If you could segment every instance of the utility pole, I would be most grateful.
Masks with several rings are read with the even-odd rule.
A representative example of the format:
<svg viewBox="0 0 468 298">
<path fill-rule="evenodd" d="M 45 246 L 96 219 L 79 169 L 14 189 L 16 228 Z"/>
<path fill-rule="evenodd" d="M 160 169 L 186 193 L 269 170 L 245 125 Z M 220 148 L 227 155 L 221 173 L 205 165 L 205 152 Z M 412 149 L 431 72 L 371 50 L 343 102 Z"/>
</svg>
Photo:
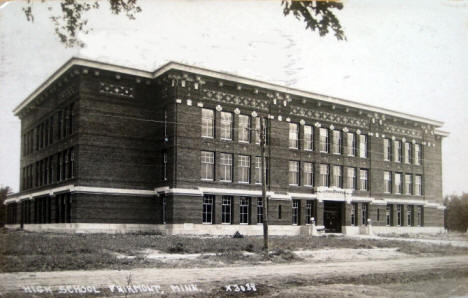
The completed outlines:
<svg viewBox="0 0 468 298">
<path fill-rule="evenodd" d="M 264 248 L 265 258 L 268 258 L 269 251 L 268 238 L 268 199 L 266 195 L 266 164 L 265 155 L 266 133 L 265 120 L 262 116 L 260 119 L 260 136 L 261 158 L 261 172 L 262 190 L 263 212 L 262 216 L 263 218 L 263 224 L 264 244 Z"/>
</svg>

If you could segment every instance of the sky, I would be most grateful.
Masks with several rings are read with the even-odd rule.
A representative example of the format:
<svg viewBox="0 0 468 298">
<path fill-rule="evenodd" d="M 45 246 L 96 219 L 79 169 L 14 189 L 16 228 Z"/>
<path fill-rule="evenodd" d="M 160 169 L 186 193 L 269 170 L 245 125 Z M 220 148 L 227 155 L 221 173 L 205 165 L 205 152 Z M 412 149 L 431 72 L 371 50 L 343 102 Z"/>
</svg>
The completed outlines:
<svg viewBox="0 0 468 298">
<path fill-rule="evenodd" d="M 468 104 L 468 0 L 346 0 L 343 9 L 337 13 L 347 37 L 347 42 L 338 41 L 331 35 L 323 38 L 305 29 L 305 25 L 291 16 L 285 17 L 282 12 L 281 1 L 205 0 L 181 0 L 149 1 L 137 0 L 143 11 L 132 22 L 124 16 L 112 16 L 105 3 L 101 2 L 101 8 L 88 13 L 89 26 L 93 29 L 89 34 L 80 36 L 86 47 L 67 49 L 59 42 L 49 18 L 51 14 L 58 13 L 57 1 L 42 3 L 33 1 L 34 23 L 27 22 L 22 11 L 25 2 L 17 1 L 1 5 L 0 13 L 0 186 L 10 186 L 17 192 L 19 184 L 20 122 L 11 111 L 70 57 L 75 56 L 152 71 L 168 61 L 176 61 L 253 78 L 430 118 L 444 122 L 442 129 L 450 132 L 450 136 L 443 140 L 443 195 L 468 193 L 467 182 L 463 174 L 468 173 L 468 140 L 466 136 Z M 51 13 L 46 6 L 54 6 Z"/>
</svg>

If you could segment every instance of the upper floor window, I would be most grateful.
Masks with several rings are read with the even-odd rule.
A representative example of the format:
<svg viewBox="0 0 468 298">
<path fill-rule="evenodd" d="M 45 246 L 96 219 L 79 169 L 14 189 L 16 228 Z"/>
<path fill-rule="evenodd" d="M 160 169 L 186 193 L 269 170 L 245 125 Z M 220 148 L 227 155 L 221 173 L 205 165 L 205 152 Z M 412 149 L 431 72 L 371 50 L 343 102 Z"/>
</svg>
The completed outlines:
<svg viewBox="0 0 468 298">
<path fill-rule="evenodd" d="M 260 121 L 261 121 L 260 117 L 256 117 L 255 120 L 255 140 L 256 144 L 260 144 L 261 139 L 261 135 L 260 131 L 261 129 L 261 125 Z"/>
<path fill-rule="evenodd" d="M 342 132 L 338 130 L 333 130 L 333 153 L 336 154 L 342 154 Z"/>
<path fill-rule="evenodd" d="M 209 109 L 202 109 L 202 137 L 214 138 L 214 111 Z"/>
<path fill-rule="evenodd" d="M 250 181 L 250 156 L 239 155 L 238 158 L 238 170 L 239 182 L 242 183 L 249 183 Z"/>
<path fill-rule="evenodd" d="M 261 184 L 262 182 L 262 172 L 261 157 L 256 157 L 255 164 L 256 173 L 255 182 L 257 184 Z M 268 171 L 268 159 L 265 159 L 265 182 L 267 186 L 269 182 Z"/>
<path fill-rule="evenodd" d="M 360 172 L 360 190 L 368 191 L 369 189 L 369 182 L 368 184 L 369 178 L 369 173 L 367 169 L 361 169 Z"/>
<path fill-rule="evenodd" d="M 387 161 L 391 161 L 392 159 L 392 151 L 391 140 L 389 139 L 385 139 L 383 141 L 385 142 L 383 144 L 384 148 L 384 160 Z"/>
<path fill-rule="evenodd" d="M 320 152 L 324 153 L 328 153 L 329 151 L 329 130 L 326 128 L 320 128 Z"/>
<path fill-rule="evenodd" d="M 289 185 L 299 185 L 299 162 L 297 161 L 289 161 Z"/>
<path fill-rule="evenodd" d="M 410 174 L 406 174 L 405 177 L 405 193 L 408 195 L 412 195 L 413 193 L 413 176 Z"/>
<path fill-rule="evenodd" d="M 226 182 L 232 182 L 232 154 L 221 153 L 220 156 L 220 180 Z"/>
<path fill-rule="evenodd" d="M 313 149 L 313 127 L 308 125 L 304 125 L 304 150 L 307 150 L 312 151 Z"/>
<path fill-rule="evenodd" d="M 246 115 L 239 115 L 239 134 L 238 139 L 239 137 L 239 142 L 244 142 L 249 143 L 250 141 L 250 117 Z"/>
<path fill-rule="evenodd" d="M 421 195 L 423 194 L 422 181 L 422 176 L 420 175 L 416 175 L 415 178 L 415 195 Z"/>
<path fill-rule="evenodd" d="M 368 139 L 367 135 L 359 135 L 359 156 L 362 158 L 367 158 L 368 152 L 367 147 L 368 149 Z"/>
<path fill-rule="evenodd" d="M 397 162 L 401 162 L 402 160 L 402 142 L 400 141 L 395 141 L 394 144 L 395 149 L 394 150 L 395 160 L 393 161 Z"/>
<path fill-rule="evenodd" d="M 405 150 L 404 159 L 405 163 L 410 164 L 412 163 L 412 148 L 411 143 L 407 142 L 405 142 L 404 145 L 404 152 Z"/>
<path fill-rule="evenodd" d="M 402 174 L 400 173 L 395 173 L 395 193 L 397 194 L 401 194 L 402 192 Z"/>
<path fill-rule="evenodd" d="M 384 184 L 385 190 L 384 188 L 385 193 L 392 193 L 392 177 L 391 172 L 387 171 L 385 171 L 384 174 Z"/>
<path fill-rule="evenodd" d="M 330 176 L 329 165 L 325 164 L 320 164 L 320 186 L 330 187 Z"/>
<path fill-rule="evenodd" d="M 342 167 L 340 166 L 333 166 L 334 186 L 335 186 L 339 188 L 343 188 L 343 180 Z"/>
<path fill-rule="evenodd" d="M 296 149 L 298 148 L 298 124 L 294 123 L 289 123 L 289 148 Z"/>
<path fill-rule="evenodd" d="M 414 160 L 414 164 L 417 165 L 421 165 L 422 157 L 422 148 L 420 144 L 415 144 L 414 150 L 415 148 Z"/>
<path fill-rule="evenodd" d="M 309 162 L 305 162 L 304 165 L 304 186 L 314 186 L 314 173 L 313 164 Z"/>
<path fill-rule="evenodd" d="M 201 179 L 204 180 L 213 180 L 214 178 L 214 152 L 202 151 L 201 152 Z"/>
<path fill-rule="evenodd" d="M 356 184 L 357 180 L 356 173 L 356 168 L 350 167 L 348 167 L 347 170 L 347 183 L 346 187 L 349 189 L 356 189 Z"/>
<path fill-rule="evenodd" d="M 346 151 L 348 156 L 355 156 L 356 154 L 356 145 L 355 134 L 353 133 L 347 133 L 347 142 Z"/>
<path fill-rule="evenodd" d="M 221 124 L 220 131 L 220 138 L 223 140 L 232 140 L 232 113 L 226 112 L 221 112 L 221 121 L 220 126 Z"/>
</svg>

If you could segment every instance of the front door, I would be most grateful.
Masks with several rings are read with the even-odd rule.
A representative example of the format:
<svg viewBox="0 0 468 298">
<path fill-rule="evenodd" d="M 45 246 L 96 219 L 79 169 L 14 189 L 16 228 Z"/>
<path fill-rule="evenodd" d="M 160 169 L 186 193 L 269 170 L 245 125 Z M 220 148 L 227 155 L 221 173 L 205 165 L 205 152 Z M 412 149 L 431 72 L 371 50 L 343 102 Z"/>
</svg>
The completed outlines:
<svg viewBox="0 0 468 298">
<path fill-rule="evenodd" d="M 329 202 L 325 201 L 324 204 L 324 216 L 323 221 L 324 219 L 325 232 L 332 233 L 341 233 L 341 215 L 342 203 L 338 202 Z"/>
</svg>

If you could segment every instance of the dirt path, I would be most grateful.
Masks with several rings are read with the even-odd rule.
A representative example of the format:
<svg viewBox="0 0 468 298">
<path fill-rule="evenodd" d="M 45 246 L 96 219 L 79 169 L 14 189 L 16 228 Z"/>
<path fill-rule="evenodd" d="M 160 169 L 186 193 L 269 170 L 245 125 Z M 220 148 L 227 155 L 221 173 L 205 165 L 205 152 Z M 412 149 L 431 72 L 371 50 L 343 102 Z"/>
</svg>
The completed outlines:
<svg viewBox="0 0 468 298">
<path fill-rule="evenodd" d="M 94 286 L 98 288 L 107 288 L 111 285 L 158 285 L 162 288 L 171 289 L 171 285 L 181 285 L 192 284 L 196 285 L 198 291 L 211 291 L 214 284 L 218 286 L 224 284 L 231 284 L 235 281 L 246 283 L 298 277 L 310 279 L 318 279 L 338 277 L 357 276 L 364 274 L 373 274 L 399 272 L 409 272 L 422 270 L 451 269 L 468 269 L 468 255 L 459 256 L 406 258 L 390 260 L 373 260 L 321 263 L 299 263 L 270 265 L 212 268 L 172 269 L 138 269 L 117 271 L 113 270 L 79 271 L 5 273 L 0 275 L 0 293 L 23 291 L 22 287 L 49 286 L 54 289 L 64 285 L 73 285 Z"/>
</svg>

